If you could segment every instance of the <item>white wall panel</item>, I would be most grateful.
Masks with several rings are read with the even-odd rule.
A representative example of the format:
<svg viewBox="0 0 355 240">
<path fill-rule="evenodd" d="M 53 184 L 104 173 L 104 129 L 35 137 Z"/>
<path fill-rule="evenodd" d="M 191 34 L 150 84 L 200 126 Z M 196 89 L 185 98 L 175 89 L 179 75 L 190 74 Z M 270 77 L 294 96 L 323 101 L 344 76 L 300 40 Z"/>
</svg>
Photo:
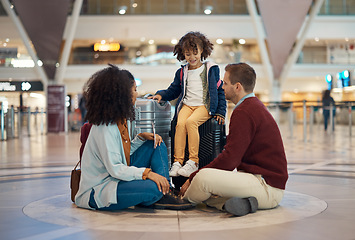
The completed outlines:
<svg viewBox="0 0 355 240">
<path fill-rule="evenodd" d="M 249 16 L 193 16 L 179 15 L 167 16 L 155 15 L 150 17 L 144 16 L 83 16 L 79 18 L 78 27 L 75 37 L 77 39 L 103 39 L 112 37 L 116 39 L 127 40 L 138 40 L 142 37 L 149 39 L 167 40 L 169 41 L 174 37 L 178 39 L 188 31 L 200 31 L 211 38 L 255 38 L 253 26 Z M 68 32 L 65 30 L 64 38 Z"/>
</svg>

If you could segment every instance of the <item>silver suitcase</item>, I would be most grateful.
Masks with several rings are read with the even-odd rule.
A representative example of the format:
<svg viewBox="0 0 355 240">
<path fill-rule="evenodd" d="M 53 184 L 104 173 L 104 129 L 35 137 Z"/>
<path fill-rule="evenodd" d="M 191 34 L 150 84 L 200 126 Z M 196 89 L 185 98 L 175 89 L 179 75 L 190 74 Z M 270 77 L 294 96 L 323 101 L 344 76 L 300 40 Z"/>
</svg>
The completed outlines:
<svg viewBox="0 0 355 240">
<path fill-rule="evenodd" d="M 155 133 L 160 135 L 163 139 L 163 140 L 167 147 L 168 151 L 168 156 L 170 160 L 171 156 L 171 140 L 169 134 L 170 129 L 171 125 L 171 105 L 169 102 L 165 102 L 161 101 L 159 104 L 156 100 L 149 99 L 137 98 L 136 102 L 135 111 L 135 121 L 132 122 L 132 136 L 136 136 L 138 134 L 142 132 L 149 132 L 153 133 L 153 125 L 155 128 Z"/>
</svg>

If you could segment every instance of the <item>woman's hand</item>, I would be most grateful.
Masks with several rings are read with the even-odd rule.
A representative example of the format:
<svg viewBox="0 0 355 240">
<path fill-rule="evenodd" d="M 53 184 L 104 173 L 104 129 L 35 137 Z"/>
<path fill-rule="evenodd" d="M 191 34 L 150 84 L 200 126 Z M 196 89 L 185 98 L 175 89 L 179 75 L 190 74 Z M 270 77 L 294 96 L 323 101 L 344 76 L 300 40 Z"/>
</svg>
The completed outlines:
<svg viewBox="0 0 355 240">
<path fill-rule="evenodd" d="M 190 180 L 188 179 L 182 186 L 180 189 L 179 196 L 182 197 L 184 196 L 186 192 L 190 185 Z"/>
<path fill-rule="evenodd" d="M 154 140 L 154 135 L 153 133 L 143 132 L 144 133 L 140 133 L 139 136 L 147 140 Z M 162 137 L 160 135 L 156 134 L 155 135 L 155 142 L 154 147 L 159 146 L 160 146 L 160 145 L 163 141 Z"/>
<path fill-rule="evenodd" d="M 163 193 L 164 195 L 168 193 L 169 191 L 170 186 L 168 180 L 164 177 L 158 174 L 151 171 L 150 171 L 147 176 L 147 178 L 153 181 L 157 184 L 159 191 Z"/>
<path fill-rule="evenodd" d="M 158 94 L 153 96 L 148 97 L 148 99 L 150 99 L 157 100 L 158 104 L 161 100 L 162 98 L 162 96 Z"/>
<path fill-rule="evenodd" d="M 215 115 L 214 117 L 218 122 L 220 124 L 224 124 L 225 120 L 224 118 L 218 115 Z"/>
</svg>

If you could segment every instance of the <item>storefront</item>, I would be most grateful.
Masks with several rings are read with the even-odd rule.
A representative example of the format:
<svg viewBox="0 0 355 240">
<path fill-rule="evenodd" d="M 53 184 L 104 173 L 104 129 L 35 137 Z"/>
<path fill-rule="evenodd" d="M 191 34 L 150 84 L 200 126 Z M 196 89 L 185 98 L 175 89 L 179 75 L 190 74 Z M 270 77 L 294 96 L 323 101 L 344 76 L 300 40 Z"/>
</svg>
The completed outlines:
<svg viewBox="0 0 355 240">
<path fill-rule="evenodd" d="M 44 91 L 42 81 L 0 81 L 0 100 L 3 104 L 4 109 L 5 113 L 9 107 L 14 106 L 12 107 L 18 108 L 22 111 L 26 110 L 29 106 L 32 109 L 46 109 L 46 99 Z"/>
</svg>

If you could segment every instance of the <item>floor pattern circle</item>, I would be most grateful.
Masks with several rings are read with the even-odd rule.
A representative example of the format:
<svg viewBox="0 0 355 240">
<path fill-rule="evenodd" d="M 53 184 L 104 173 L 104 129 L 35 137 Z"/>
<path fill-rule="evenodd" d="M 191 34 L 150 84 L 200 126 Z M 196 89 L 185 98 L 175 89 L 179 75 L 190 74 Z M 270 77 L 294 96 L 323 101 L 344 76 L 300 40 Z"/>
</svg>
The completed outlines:
<svg viewBox="0 0 355 240">
<path fill-rule="evenodd" d="M 70 201 L 70 196 L 66 194 L 58 195 L 33 202 L 24 207 L 23 212 L 30 217 L 40 221 L 64 226 L 91 229 L 117 231 L 144 232 L 166 232 L 213 231 L 233 229 L 251 228 L 276 224 L 299 220 L 319 214 L 327 208 L 327 203 L 324 201 L 312 196 L 294 192 L 285 191 L 284 198 L 277 208 L 269 210 L 260 210 L 255 213 L 240 217 L 235 217 L 212 208 L 206 207 L 202 204 L 191 210 L 181 211 L 161 210 L 157 210 L 141 208 L 134 208 L 121 211 L 111 212 L 94 211 L 78 208 Z"/>
</svg>

